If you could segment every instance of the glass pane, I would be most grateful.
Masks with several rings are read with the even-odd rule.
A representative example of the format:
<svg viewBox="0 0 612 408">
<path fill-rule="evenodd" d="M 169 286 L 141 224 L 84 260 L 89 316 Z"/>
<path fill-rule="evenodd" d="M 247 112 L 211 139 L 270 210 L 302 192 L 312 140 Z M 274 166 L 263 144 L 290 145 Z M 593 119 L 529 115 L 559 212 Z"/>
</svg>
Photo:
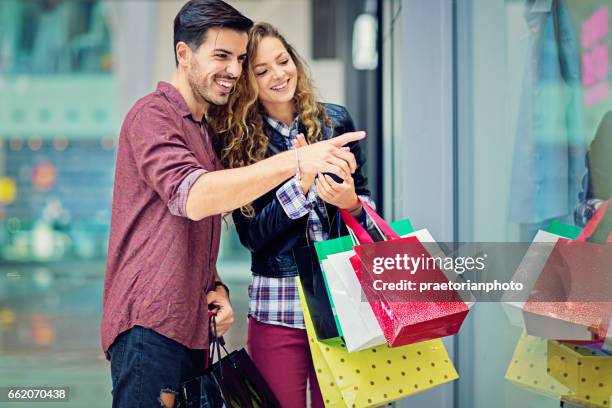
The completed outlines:
<svg viewBox="0 0 612 408">
<path fill-rule="evenodd" d="M 597 200 L 608 200 L 612 195 L 611 160 L 612 154 L 610 72 L 610 0 L 474 0 L 470 2 L 458 2 L 457 34 L 458 122 L 458 187 L 457 230 L 460 241 L 531 242 L 537 232 L 555 222 L 582 227 Z M 579 405 L 609 406 L 610 401 L 581 387 L 563 388 L 545 355 L 547 343 L 536 338 L 523 339 L 520 325 L 514 326 L 500 303 L 479 303 L 472 312 L 458 339 L 462 379 L 458 384 L 459 407 L 555 407 L 563 399 Z"/>
</svg>

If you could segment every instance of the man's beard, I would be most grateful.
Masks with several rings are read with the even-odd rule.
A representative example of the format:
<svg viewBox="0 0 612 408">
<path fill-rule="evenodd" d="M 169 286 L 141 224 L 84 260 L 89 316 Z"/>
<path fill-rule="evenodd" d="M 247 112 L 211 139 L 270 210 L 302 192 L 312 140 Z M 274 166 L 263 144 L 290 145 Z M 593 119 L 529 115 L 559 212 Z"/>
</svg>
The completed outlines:
<svg viewBox="0 0 612 408">
<path fill-rule="evenodd" d="M 188 81 L 192 90 L 194 97 L 200 101 L 198 102 L 215 105 L 225 105 L 229 99 L 229 94 L 218 98 L 225 98 L 221 101 L 216 98 L 210 88 L 206 85 L 205 80 L 202 80 L 203 76 L 198 63 L 192 62 L 190 71 L 188 77 Z"/>
</svg>

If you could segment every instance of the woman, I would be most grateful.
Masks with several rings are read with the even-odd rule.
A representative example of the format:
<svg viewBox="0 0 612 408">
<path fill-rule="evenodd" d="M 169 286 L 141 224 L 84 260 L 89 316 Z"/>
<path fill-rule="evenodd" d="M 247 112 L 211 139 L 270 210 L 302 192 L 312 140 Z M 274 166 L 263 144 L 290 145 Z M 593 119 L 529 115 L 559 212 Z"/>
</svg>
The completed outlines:
<svg viewBox="0 0 612 408">
<path fill-rule="evenodd" d="M 296 176 L 251 204 L 234 212 L 233 217 L 242 244 L 251 251 L 253 280 L 249 288 L 250 301 L 247 344 L 250 354 L 284 408 L 306 406 L 306 384 L 309 379 L 312 407 L 324 406 L 313 368 L 296 283 L 297 269 L 292 250 L 314 242 L 348 234 L 339 219 L 338 207 L 346 209 L 356 216 L 363 215 L 358 195 L 366 200 L 369 195 L 362 167 L 365 160 L 357 143 L 349 146 L 356 158 L 358 166 L 354 174 L 334 182 L 330 175 L 302 174 L 300 181 Z M 217 131 L 219 156 L 227 168 L 242 167 L 282 151 L 354 131 L 353 121 L 344 107 L 316 102 L 311 82 L 301 58 L 272 25 L 258 22 L 250 32 L 245 72 L 236 92 L 222 114 L 210 116 L 225 119 L 213 124 Z"/>
</svg>

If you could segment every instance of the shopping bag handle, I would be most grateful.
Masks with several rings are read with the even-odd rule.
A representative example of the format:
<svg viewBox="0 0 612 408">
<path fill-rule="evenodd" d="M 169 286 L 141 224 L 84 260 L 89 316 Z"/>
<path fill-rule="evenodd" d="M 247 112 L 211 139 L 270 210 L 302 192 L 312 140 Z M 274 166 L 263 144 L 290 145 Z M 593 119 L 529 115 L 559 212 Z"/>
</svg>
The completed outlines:
<svg viewBox="0 0 612 408">
<path fill-rule="evenodd" d="M 575 240 L 584 242 L 593 235 L 599 225 L 604 218 L 606 214 L 609 204 L 610 200 L 603 203 L 597 210 L 586 225 L 582 231 Z"/>
<path fill-rule="evenodd" d="M 362 201 L 363 208 L 370 217 L 375 223 L 384 235 L 389 239 L 399 239 L 400 237 L 381 216 L 368 204 Z"/>
<path fill-rule="evenodd" d="M 357 241 L 357 243 L 369 243 L 374 242 L 373 240 L 366 230 L 348 211 L 344 209 L 340 209 L 340 214 L 342 219 L 346 225 L 349 230 L 349 232 Z"/>
<path fill-rule="evenodd" d="M 216 308 L 209 308 L 213 305 L 209 305 L 208 315 L 209 319 L 209 351 L 206 355 L 206 366 L 208 367 L 212 366 L 215 361 L 215 353 L 217 357 L 217 361 L 220 361 L 222 357 L 221 350 L 222 348 L 226 355 L 230 354 L 229 353 L 225 346 L 225 342 L 223 337 L 218 335 L 216 323 L 216 318 L 217 312 Z M 223 375 L 221 366 L 220 369 L 220 375 Z"/>
<path fill-rule="evenodd" d="M 217 336 L 216 333 L 216 317 L 218 310 L 217 306 L 213 304 L 209 304 L 208 307 L 208 315 L 209 319 L 215 326 L 214 325 L 215 334 L 215 338 L 219 343 L 222 347 L 225 347 L 225 341 L 223 337 L 224 336 Z M 215 320 L 211 320 L 214 316 Z"/>
<path fill-rule="evenodd" d="M 340 209 L 340 214 L 342 219 L 345 223 L 353 232 L 355 236 L 360 243 L 373 243 L 374 241 L 367 231 L 355 218 L 350 212 L 345 209 Z M 389 240 L 397 239 L 401 238 L 399 236 L 375 210 L 369 205 L 359 198 L 361 204 L 363 209 L 376 225 L 379 229 Z"/>
</svg>

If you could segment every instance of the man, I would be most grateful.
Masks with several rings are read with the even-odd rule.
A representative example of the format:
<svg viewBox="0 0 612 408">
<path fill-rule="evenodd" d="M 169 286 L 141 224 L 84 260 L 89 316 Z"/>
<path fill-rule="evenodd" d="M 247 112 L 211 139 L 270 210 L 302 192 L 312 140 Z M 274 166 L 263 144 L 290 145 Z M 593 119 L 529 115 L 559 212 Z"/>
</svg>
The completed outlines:
<svg viewBox="0 0 612 408">
<path fill-rule="evenodd" d="M 246 56 L 247 32 L 253 22 L 220 0 L 190 0 L 180 11 L 174 20 L 174 42 L 177 70 L 172 83 L 159 83 L 156 91 L 137 102 L 124 120 L 118 146 L 108 259 L 105 277 L 101 333 L 103 349 L 111 362 L 114 407 L 143 406 L 173 406 L 181 383 L 202 373 L 208 344 L 208 305 L 216 307 L 218 332 L 222 335 L 234 321 L 228 291 L 215 271 L 219 245 L 221 214 L 245 205 L 301 171 L 310 173 L 331 172 L 345 178 L 356 168 L 354 156 L 342 145 L 365 137 L 364 132 L 356 132 L 280 154 L 245 168 L 222 170 L 214 152 L 204 118 L 209 105 L 225 105 L 242 71 L 242 64 Z"/>
</svg>

